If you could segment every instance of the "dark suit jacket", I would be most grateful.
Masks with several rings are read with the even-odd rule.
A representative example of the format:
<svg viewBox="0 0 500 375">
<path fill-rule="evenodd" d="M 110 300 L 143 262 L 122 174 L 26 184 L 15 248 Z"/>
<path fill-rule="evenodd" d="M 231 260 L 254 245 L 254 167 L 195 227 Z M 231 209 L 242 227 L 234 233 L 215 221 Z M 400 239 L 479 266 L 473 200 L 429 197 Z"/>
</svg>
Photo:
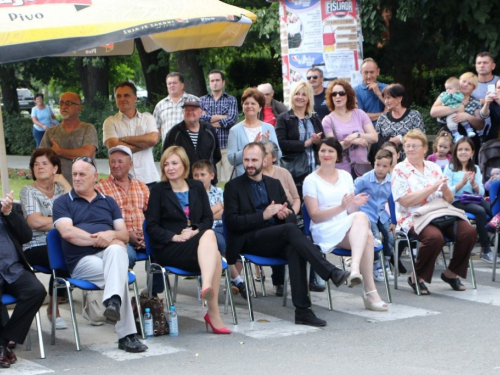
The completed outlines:
<svg viewBox="0 0 500 375">
<path fill-rule="evenodd" d="M 250 232 L 268 227 L 268 223 L 264 220 L 262 212 L 257 212 L 254 203 L 253 193 L 250 184 L 250 179 L 245 174 L 230 181 L 225 185 L 224 196 L 224 212 L 226 225 L 228 230 L 226 255 L 228 263 L 233 264 L 238 260 L 245 241 Z M 270 202 L 273 201 L 277 204 L 283 204 L 287 201 L 290 208 L 291 206 L 287 200 L 285 192 L 279 180 L 263 175 L 263 178 L 269 198 Z M 274 219 L 277 224 L 285 223 L 285 221 L 278 219 L 275 215 Z"/>
<path fill-rule="evenodd" d="M 151 241 L 151 246 L 156 250 L 161 249 L 170 241 L 174 235 L 179 234 L 187 227 L 187 219 L 177 197 L 171 187 L 169 181 L 163 181 L 152 186 L 147 210 L 145 214 L 146 224 L 146 230 L 150 237 Z M 186 180 L 189 186 L 189 205 L 191 226 L 200 230 L 207 229 L 211 229 L 213 224 L 213 215 L 209 203 L 208 196 L 201 181 Z"/>
</svg>

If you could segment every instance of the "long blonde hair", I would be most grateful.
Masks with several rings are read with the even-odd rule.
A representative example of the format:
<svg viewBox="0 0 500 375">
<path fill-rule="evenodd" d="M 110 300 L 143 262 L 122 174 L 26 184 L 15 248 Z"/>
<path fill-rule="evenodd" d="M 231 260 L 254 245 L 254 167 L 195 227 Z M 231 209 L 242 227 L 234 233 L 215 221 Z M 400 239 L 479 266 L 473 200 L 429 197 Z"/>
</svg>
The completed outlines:
<svg viewBox="0 0 500 375">
<path fill-rule="evenodd" d="M 295 96 L 297 92 L 303 88 L 304 88 L 305 91 L 308 98 L 308 103 L 306 109 L 306 114 L 312 115 L 311 114 L 313 113 L 314 103 L 314 93 L 312 87 L 308 82 L 304 81 L 300 81 L 295 83 L 294 83 L 291 88 L 289 108 L 294 109 L 293 97 Z"/>
</svg>

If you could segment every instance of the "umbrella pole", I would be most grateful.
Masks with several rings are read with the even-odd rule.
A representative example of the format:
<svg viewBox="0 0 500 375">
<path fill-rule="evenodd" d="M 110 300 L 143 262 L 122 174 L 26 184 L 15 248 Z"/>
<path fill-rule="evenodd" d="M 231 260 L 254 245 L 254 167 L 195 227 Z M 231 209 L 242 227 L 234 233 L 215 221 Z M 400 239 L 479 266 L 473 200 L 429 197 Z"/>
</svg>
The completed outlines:
<svg viewBox="0 0 500 375">
<path fill-rule="evenodd" d="M 7 163 L 6 150 L 4 132 L 3 120 L 1 106 L 0 108 L 0 171 L 1 175 L 3 198 L 10 190 L 9 183 L 8 168 Z"/>
</svg>

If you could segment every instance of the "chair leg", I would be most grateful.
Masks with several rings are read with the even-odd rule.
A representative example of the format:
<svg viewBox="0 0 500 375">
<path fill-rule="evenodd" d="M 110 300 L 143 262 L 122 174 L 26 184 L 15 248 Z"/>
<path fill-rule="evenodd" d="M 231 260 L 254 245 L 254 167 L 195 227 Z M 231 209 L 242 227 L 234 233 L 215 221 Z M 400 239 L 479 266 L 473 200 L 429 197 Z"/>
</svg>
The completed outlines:
<svg viewBox="0 0 500 375">
<path fill-rule="evenodd" d="M 145 340 L 146 339 L 144 323 L 143 314 L 140 307 L 140 303 L 137 303 L 137 310 L 139 318 L 141 329 L 141 335 L 143 340 Z M 140 301 L 137 285 L 137 281 L 136 279 L 133 283 L 134 294 L 136 299 L 136 301 Z"/>
<path fill-rule="evenodd" d="M 331 311 L 333 310 L 333 306 L 331 294 L 331 288 L 330 281 L 329 279 L 325 281 L 326 283 L 326 288 L 328 303 L 329 310 Z M 326 254 L 323 253 L 323 256 L 326 260 Z"/>
<path fill-rule="evenodd" d="M 70 312 L 72 317 L 72 321 L 77 351 L 81 351 L 81 348 L 78 328 L 76 318 L 76 317 L 72 295 L 72 294 L 69 282 L 66 282 L 66 286 L 68 294 L 68 298 L 70 307 Z M 56 316 L 55 311 L 55 302 L 53 305 L 53 313 L 52 315 L 53 319 L 52 328 L 54 331 L 55 325 L 55 321 L 54 317 Z M 56 301 L 56 298 L 53 298 L 54 301 Z"/>
<path fill-rule="evenodd" d="M 38 338 L 39 339 L 40 355 L 41 358 L 44 359 L 46 358 L 45 354 L 44 343 L 43 344 L 42 328 L 40 312 L 37 312 L 36 316 L 35 316 L 37 328 Z M 30 341 L 31 343 L 31 338 Z"/>
<path fill-rule="evenodd" d="M 499 239 L 499 235 L 498 230 L 495 234 L 495 243 L 493 251 L 494 253 L 493 260 L 492 279 L 493 283 L 495 281 L 496 275 L 497 262 L 498 252 Z"/>
<path fill-rule="evenodd" d="M 398 289 L 399 266 L 399 245 L 401 241 L 400 239 L 396 239 L 395 242 L 395 246 L 393 251 L 394 265 L 394 289 Z"/>
<path fill-rule="evenodd" d="M 416 274 L 415 257 L 413 251 L 411 247 L 411 243 L 409 240 L 408 243 L 409 247 L 408 248 L 410 252 L 410 255 L 412 266 L 415 282 L 417 293 L 418 296 L 422 295 L 421 294 L 420 285 L 419 287 L 417 272 Z M 418 245 L 417 248 L 418 250 Z"/>
<path fill-rule="evenodd" d="M 244 256 L 240 255 L 243 265 L 244 276 L 246 285 L 250 285 L 249 274 L 251 274 L 251 266 L 249 262 L 247 262 Z M 254 321 L 254 317 L 251 299 L 252 298 L 251 293 L 247 293 L 247 300 L 250 318 L 251 323 L 252 322 Z M 255 289 L 254 292 L 255 294 Z"/>
<path fill-rule="evenodd" d="M 168 304 L 168 310 L 170 310 L 170 307 L 174 305 L 172 298 L 171 289 L 170 287 L 169 276 L 165 269 L 162 266 L 161 272 L 162 270 L 164 289 L 166 303 Z"/>
<path fill-rule="evenodd" d="M 444 247 L 441 251 L 441 254 L 443 259 L 444 269 L 447 269 L 448 268 L 445 255 L 444 251 Z M 451 260 L 451 255 L 452 253 L 450 250 L 450 258 Z M 452 245 L 449 245 L 450 249 L 451 249 Z"/>
<path fill-rule="evenodd" d="M 52 305 L 52 313 L 53 311 L 52 318 L 53 320 L 51 326 L 51 345 L 55 345 L 55 319 L 57 308 L 57 293 L 59 281 L 54 276 L 53 289 L 53 296 L 56 296 L 56 298 L 53 298 Z"/>
<path fill-rule="evenodd" d="M 390 290 L 389 281 L 386 268 L 385 265 L 385 260 L 381 250 L 379 253 L 379 258 L 383 258 L 381 260 L 384 276 L 384 280 L 387 294 L 388 299 L 388 303 L 392 303 L 391 293 Z"/>
<path fill-rule="evenodd" d="M 178 281 L 178 275 L 175 275 L 174 280 L 173 297 L 173 301 L 175 304 L 177 295 Z"/>
<path fill-rule="evenodd" d="M 229 271 L 229 264 L 225 271 L 226 287 L 227 290 L 226 294 L 226 298 L 225 313 L 227 313 L 227 302 L 228 298 L 231 306 L 231 307 L 233 319 L 233 324 L 236 325 L 238 324 L 236 312 L 234 303 L 234 299 L 232 294 L 231 287 Z"/>
<path fill-rule="evenodd" d="M 288 265 L 285 265 L 284 283 L 283 300 L 283 307 L 286 307 L 287 303 L 288 289 L 289 278 L 289 274 Z"/>
<path fill-rule="evenodd" d="M 473 289 L 477 289 L 477 286 L 475 272 L 473 263 L 472 259 L 469 259 L 469 266 L 471 273 L 472 285 L 473 283 Z"/>
</svg>

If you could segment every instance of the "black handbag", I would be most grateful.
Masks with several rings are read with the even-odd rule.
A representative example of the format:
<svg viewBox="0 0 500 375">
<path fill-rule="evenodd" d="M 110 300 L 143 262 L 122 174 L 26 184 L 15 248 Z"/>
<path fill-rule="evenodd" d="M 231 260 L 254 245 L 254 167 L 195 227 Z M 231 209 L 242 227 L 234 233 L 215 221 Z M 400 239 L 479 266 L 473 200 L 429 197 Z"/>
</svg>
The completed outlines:
<svg viewBox="0 0 500 375">
<path fill-rule="evenodd" d="M 457 228 L 457 224 L 458 216 L 445 215 L 434 219 L 430 222 L 430 224 L 438 228 L 445 237 L 446 237 L 445 232 L 446 228 L 453 226 L 453 238 L 451 238 L 452 242 L 456 240 Z"/>
<path fill-rule="evenodd" d="M 289 171 L 293 178 L 295 182 L 299 182 L 303 180 L 309 173 L 309 166 L 307 154 L 304 150 L 304 152 L 285 155 L 282 156 L 280 160 L 281 166 Z"/>
</svg>

